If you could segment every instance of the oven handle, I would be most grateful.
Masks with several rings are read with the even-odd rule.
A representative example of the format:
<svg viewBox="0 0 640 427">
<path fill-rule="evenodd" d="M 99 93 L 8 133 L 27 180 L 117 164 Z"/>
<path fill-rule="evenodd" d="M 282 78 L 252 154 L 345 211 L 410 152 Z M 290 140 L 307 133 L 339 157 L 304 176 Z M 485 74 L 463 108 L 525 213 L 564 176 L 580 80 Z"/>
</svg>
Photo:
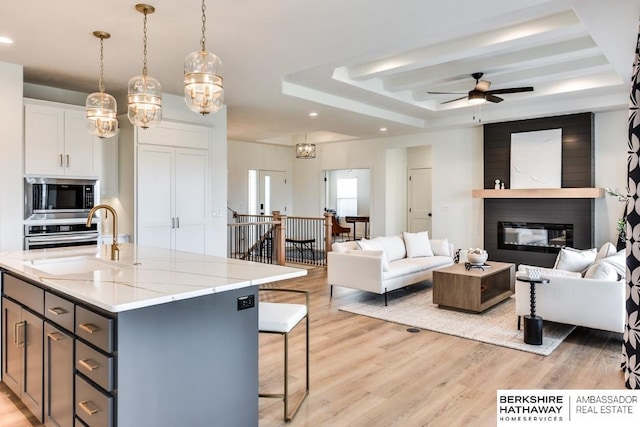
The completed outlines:
<svg viewBox="0 0 640 427">
<path fill-rule="evenodd" d="M 70 242 L 97 241 L 98 236 L 94 234 L 93 235 L 71 236 L 59 236 L 37 237 L 25 237 L 29 243 L 45 243 L 52 244 Z"/>
</svg>

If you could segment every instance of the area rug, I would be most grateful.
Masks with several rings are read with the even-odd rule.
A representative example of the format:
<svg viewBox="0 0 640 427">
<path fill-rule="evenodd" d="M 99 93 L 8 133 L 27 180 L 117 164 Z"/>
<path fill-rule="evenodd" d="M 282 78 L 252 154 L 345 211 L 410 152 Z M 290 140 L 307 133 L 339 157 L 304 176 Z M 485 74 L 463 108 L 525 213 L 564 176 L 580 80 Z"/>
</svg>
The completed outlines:
<svg viewBox="0 0 640 427">
<path fill-rule="evenodd" d="M 384 307 L 384 298 L 380 295 L 368 293 L 363 295 L 360 301 L 351 303 L 339 308 L 340 310 L 414 327 L 519 350 L 546 356 L 552 353 L 575 328 L 574 326 L 545 321 L 543 329 L 543 344 L 539 346 L 523 343 L 523 329 L 517 331 L 517 319 L 515 315 L 515 300 L 510 298 L 480 314 L 467 313 L 440 308 L 432 302 L 432 291 L 430 285 L 417 284 L 402 290 L 395 291 L 388 294 L 388 306 Z"/>
</svg>

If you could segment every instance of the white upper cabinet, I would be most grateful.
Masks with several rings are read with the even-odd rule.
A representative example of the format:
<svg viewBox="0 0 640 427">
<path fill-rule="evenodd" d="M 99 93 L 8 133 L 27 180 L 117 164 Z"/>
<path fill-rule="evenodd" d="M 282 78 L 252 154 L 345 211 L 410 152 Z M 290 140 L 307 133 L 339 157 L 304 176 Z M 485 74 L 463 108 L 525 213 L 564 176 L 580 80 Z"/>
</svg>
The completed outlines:
<svg viewBox="0 0 640 427">
<path fill-rule="evenodd" d="M 88 133 L 84 109 L 81 107 L 35 100 L 25 100 L 25 175 L 54 177 L 83 178 L 99 179 L 101 170 L 101 157 L 100 140 Z"/>
</svg>

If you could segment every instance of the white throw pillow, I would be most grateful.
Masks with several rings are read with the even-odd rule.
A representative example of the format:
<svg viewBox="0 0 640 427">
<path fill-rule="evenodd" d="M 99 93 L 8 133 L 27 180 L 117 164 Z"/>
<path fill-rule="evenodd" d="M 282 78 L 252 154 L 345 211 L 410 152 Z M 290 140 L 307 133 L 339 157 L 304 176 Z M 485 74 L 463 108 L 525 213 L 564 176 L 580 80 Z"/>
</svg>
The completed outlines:
<svg viewBox="0 0 640 427">
<path fill-rule="evenodd" d="M 379 250 L 384 251 L 384 248 L 379 238 L 377 238 L 370 240 L 363 238 L 361 240 L 357 241 L 357 245 L 363 250 Z"/>
<path fill-rule="evenodd" d="M 580 250 L 572 248 L 562 248 L 558 254 L 555 264 L 553 268 L 558 270 L 562 270 L 576 272 L 583 272 L 594 262 L 597 254 L 597 249 L 595 248 L 584 250 Z"/>
<path fill-rule="evenodd" d="M 439 256 L 447 256 L 451 257 L 448 239 L 430 239 L 430 246 L 434 255 Z"/>
<path fill-rule="evenodd" d="M 373 240 L 379 239 L 381 243 L 389 262 L 405 258 L 406 256 L 406 252 L 405 243 L 401 235 L 394 235 L 390 236 L 382 236 Z"/>
<path fill-rule="evenodd" d="M 584 277 L 594 279 L 612 281 L 618 281 L 618 274 L 614 268 L 611 264 L 600 261 L 593 264 L 586 272 Z"/>
<path fill-rule="evenodd" d="M 332 245 L 332 250 L 335 252 L 341 253 L 345 253 L 350 251 L 359 249 L 359 247 L 356 241 L 348 241 L 346 242 L 334 242 Z"/>
<path fill-rule="evenodd" d="M 615 246 L 610 242 L 607 242 L 602 246 L 598 252 L 595 260 L 594 263 L 613 255 L 616 254 L 617 250 Z"/>
<path fill-rule="evenodd" d="M 347 253 L 359 256 L 368 256 L 382 259 L 382 271 L 389 272 L 389 266 L 387 258 L 383 250 L 352 250 Z"/>
<path fill-rule="evenodd" d="M 607 264 L 611 266 L 616 272 L 620 278 L 626 277 L 626 250 L 624 249 L 613 255 L 599 261 L 599 263 Z"/>
<path fill-rule="evenodd" d="M 407 258 L 423 257 L 428 256 L 435 256 L 431 248 L 429 240 L 427 230 L 422 232 L 413 233 L 403 232 L 403 237 L 405 242 L 407 253 Z"/>
<path fill-rule="evenodd" d="M 581 278 L 582 274 L 579 272 L 575 272 L 560 270 L 549 269 L 549 268 L 536 267 L 539 268 L 541 276 L 546 277 L 552 276 L 553 277 L 568 277 Z M 527 268 L 535 267 L 528 265 L 520 264 L 518 267 L 518 272 L 527 274 Z"/>
</svg>

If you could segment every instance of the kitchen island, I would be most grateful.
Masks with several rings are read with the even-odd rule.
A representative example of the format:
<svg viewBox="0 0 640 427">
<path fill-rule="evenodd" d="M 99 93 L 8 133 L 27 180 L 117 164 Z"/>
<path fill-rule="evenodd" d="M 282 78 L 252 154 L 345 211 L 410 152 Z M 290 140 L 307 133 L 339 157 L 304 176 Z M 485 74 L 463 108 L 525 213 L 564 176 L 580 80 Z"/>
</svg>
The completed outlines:
<svg viewBox="0 0 640 427">
<path fill-rule="evenodd" d="M 236 425 L 249 426 L 258 424 L 258 340 L 257 315 L 258 285 L 305 275 L 306 270 L 127 244 L 121 244 L 119 261 L 111 261 L 109 246 L 6 252 L 0 252 L 0 267 L 3 271 L 2 328 L 3 380 L 38 418 L 55 425 L 117 426 Z"/>
</svg>

